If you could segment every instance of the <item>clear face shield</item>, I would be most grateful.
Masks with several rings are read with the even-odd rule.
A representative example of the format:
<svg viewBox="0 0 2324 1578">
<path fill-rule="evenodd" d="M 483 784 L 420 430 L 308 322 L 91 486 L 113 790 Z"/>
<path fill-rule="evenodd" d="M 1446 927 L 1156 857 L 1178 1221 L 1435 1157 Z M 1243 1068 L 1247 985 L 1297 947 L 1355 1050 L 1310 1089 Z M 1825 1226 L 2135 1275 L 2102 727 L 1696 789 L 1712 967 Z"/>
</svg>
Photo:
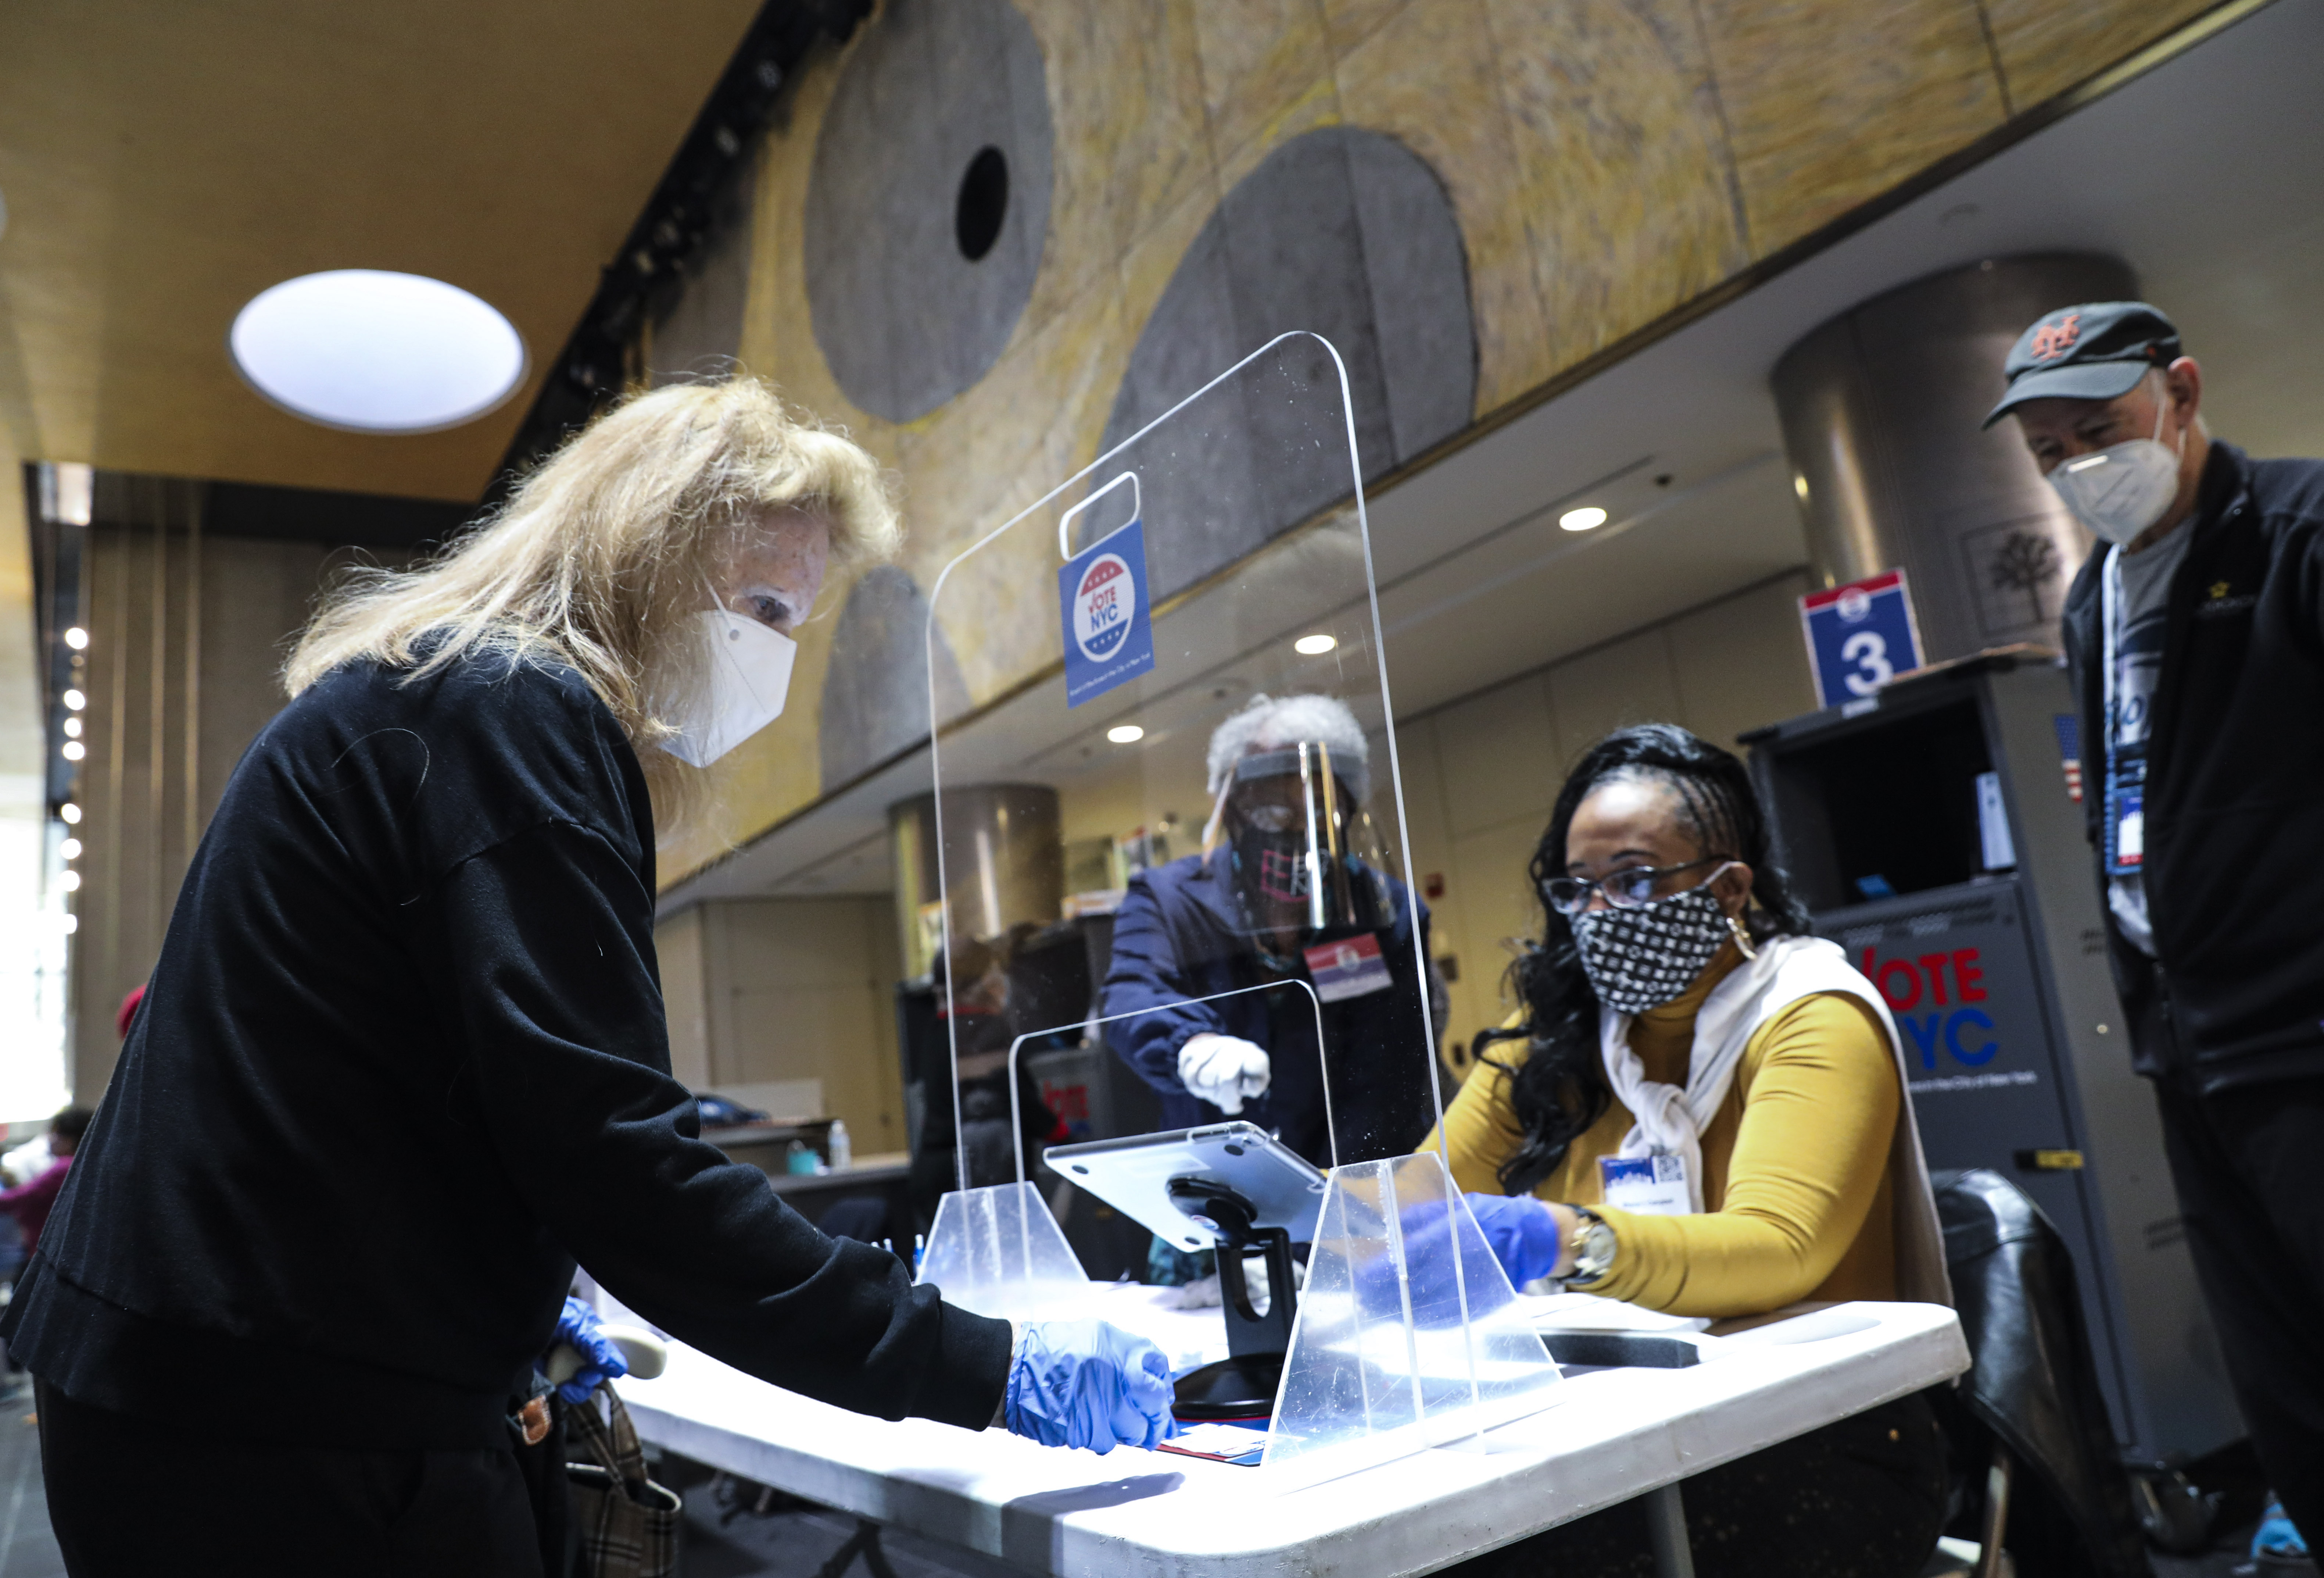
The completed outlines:
<svg viewBox="0 0 2324 1578">
<path fill-rule="evenodd" d="M 1361 763 L 1335 764 L 1328 743 L 1303 742 L 1247 755 L 1235 763 L 1216 810 L 1215 860 L 1224 862 L 1248 936 L 1307 943 L 1358 932 L 1376 932 L 1397 924 L 1402 891 L 1394 858 L 1351 785 L 1364 777 Z"/>
</svg>

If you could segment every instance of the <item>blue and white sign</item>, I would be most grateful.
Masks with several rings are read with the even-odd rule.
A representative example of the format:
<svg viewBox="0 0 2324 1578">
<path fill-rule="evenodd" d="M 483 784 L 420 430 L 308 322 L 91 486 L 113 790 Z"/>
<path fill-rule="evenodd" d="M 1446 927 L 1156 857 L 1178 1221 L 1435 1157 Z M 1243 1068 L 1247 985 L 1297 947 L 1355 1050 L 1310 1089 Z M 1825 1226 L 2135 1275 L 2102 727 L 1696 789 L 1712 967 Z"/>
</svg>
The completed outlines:
<svg viewBox="0 0 2324 1578">
<path fill-rule="evenodd" d="M 1141 521 L 1136 519 L 1072 558 L 1058 571 L 1068 706 L 1075 706 L 1155 668 L 1156 660 L 1149 614 L 1148 584 Z"/>
<path fill-rule="evenodd" d="M 1922 650 L 1904 571 L 1900 570 L 1805 595 L 1799 603 L 1821 706 L 1830 707 L 1870 697 L 1893 678 L 1922 665 Z"/>
</svg>

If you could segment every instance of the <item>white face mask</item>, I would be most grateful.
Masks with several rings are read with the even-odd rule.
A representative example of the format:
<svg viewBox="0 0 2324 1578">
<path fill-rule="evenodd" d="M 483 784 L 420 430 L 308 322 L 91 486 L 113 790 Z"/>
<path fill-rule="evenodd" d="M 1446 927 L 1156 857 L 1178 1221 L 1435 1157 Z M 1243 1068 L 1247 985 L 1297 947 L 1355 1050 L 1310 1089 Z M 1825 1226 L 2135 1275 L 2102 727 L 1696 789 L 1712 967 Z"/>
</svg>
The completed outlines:
<svg viewBox="0 0 2324 1578">
<path fill-rule="evenodd" d="M 2160 521 L 2176 498 L 2186 429 L 2180 430 L 2176 448 L 2160 444 L 2159 434 L 2170 401 L 2166 380 L 2153 438 L 2129 440 L 2061 463 L 2048 474 L 2047 480 L 2071 512 L 2102 540 L 2126 546 Z"/>
<path fill-rule="evenodd" d="M 679 724 L 679 734 L 663 747 L 693 767 L 705 768 L 781 715 L 798 649 L 792 638 L 721 606 L 695 615 L 702 652 L 703 691 Z"/>
</svg>

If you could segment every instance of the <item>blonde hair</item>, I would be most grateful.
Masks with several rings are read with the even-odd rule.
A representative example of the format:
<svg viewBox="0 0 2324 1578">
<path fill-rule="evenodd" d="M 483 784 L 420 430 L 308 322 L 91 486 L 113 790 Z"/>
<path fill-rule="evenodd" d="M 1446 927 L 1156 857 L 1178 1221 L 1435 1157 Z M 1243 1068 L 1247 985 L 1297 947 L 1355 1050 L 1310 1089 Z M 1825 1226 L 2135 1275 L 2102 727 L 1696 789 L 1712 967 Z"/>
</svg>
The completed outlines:
<svg viewBox="0 0 2324 1578">
<path fill-rule="evenodd" d="M 302 635 L 285 669 L 284 686 L 293 697 L 342 664 L 366 660 L 422 676 L 474 652 L 572 666 L 614 715 L 642 761 L 665 831 L 683 821 L 691 773 L 659 746 L 678 732 L 671 720 L 698 683 L 696 648 L 685 638 L 713 586 L 777 510 L 805 511 L 828 524 L 832 574 L 891 558 L 901 539 L 896 508 L 876 460 L 844 436 L 789 408 L 764 381 L 740 375 L 661 388 L 627 399 L 592 422 L 526 477 L 492 516 L 431 561 L 411 571 L 361 570 L 331 593 Z"/>
</svg>

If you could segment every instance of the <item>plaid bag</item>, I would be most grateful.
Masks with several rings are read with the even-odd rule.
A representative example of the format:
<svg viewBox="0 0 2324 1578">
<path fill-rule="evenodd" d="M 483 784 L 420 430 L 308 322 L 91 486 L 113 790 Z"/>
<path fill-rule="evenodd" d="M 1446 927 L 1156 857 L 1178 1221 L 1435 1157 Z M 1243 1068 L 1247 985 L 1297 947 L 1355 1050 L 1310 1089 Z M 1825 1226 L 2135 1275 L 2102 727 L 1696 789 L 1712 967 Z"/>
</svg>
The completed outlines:
<svg viewBox="0 0 2324 1578">
<path fill-rule="evenodd" d="M 610 1385 L 601 1385 L 589 1404 L 562 1409 L 569 1452 L 585 1452 L 592 1461 L 569 1461 L 567 1466 L 574 1525 L 581 1556 L 581 1572 L 592 1578 L 676 1578 L 681 1500 L 678 1494 L 649 1479 L 641 1448 L 628 1413 Z M 597 1399 L 603 1399 L 606 1414 L 601 1417 Z"/>
</svg>

